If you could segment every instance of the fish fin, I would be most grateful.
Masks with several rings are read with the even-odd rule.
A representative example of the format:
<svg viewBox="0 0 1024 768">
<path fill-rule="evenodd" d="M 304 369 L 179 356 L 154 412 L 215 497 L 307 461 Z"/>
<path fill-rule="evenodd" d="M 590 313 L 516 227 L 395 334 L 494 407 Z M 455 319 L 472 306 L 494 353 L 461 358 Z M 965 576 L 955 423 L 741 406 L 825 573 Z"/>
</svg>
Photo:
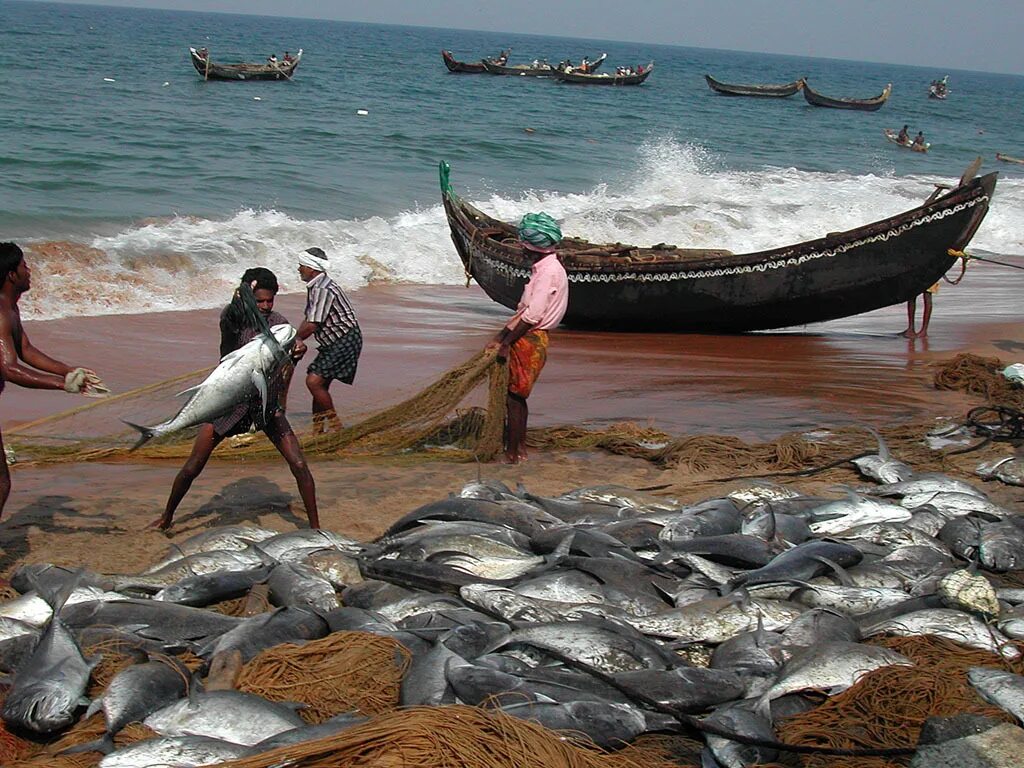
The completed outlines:
<svg viewBox="0 0 1024 768">
<path fill-rule="evenodd" d="M 773 720 L 771 710 L 771 701 L 767 692 L 759 698 L 754 706 L 754 712 L 772 726 Z"/>
<path fill-rule="evenodd" d="M 279 564 L 277 560 L 272 557 L 262 549 L 259 547 L 257 543 L 251 543 L 249 546 L 258 557 L 264 566 L 275 566 Z"/>
<path fill-rule="evenodd" d="M 193 386 L 179 392 L 174 395 L 176 397 L 181 397 L 187 394 L 196 392 L 202 387 L 205 382 L 198 384 Z"/>
<path fill-rule="evenodd" d="M 878 446 L 878 455 L 884 460 L 891 460 L 892 456 L 885 441 L 877 430 L 869 425 L 865 425 L 865 427 L 876 439 Z"/>
<path fill-rule="evenodd" d="M 543 694 L 537 693 L 532 694 L 535 696 L 538 703 L 551 704 L 558 704 L 559 702 L 552 698 Z"/>
<path fill-rule="evenodd" d="M 103 705 L 103 697 L 101 696 L 92 701 L 87 710 L 83 719 L 88 719 L 101 710 Z"/>
<path fill-rule="evenodd" d="M 101 737 L 95 740 L 66 748 L 57 754 L 61 755 L 88 752 L 99 752 L 105 754 L 111 753 L 115 747 L 113 739 L 110 733 L 104 733 Z"/>
<path fill-rule="evenodd" d="M 53 611 L 53 616 L 58 616 L 66 601 L 79 585 L 85 574 L 85 568 L 77 568 L 67 580 L 56 589 L 49 589 L 35 580 L 30 574 L 27 579 L 39 596 L 47 602 Z"/>
<path fill-rule="evenodd" d="M 836 575 L 839 579 L 841 584 L 846 587 L 853 586 L 852 580 L 844 568 L 834 561 L 816 554 L 812 559 L 820 562 L 833 570 Z"/>
<path fill-rule="evenodd" d="M 140 432 L 140 436 L 136 443 L 128 450 L 135 451 L 151 439 L 159 435 L 156 427 L 149 427 L 133 423 L 122 419 L 124 423 Z"/>
<path fill-rule="evenodd" d="M 558 544 L 551 554 L 545 556 L 546 566 L 551 567 L 557 566 L 560 563 L 569 555 L 575 535 L 575 530 L 565 536 Z"/>
<path fill-rule="evenodd" d="M 259 393 L 262 406 L 262 412 L 266 414 L 268 397 L 268 386 L 266 378 L 262 372 L 254 369 L 251 374 L 251 379 L 254 386 Z"/>
</svg>

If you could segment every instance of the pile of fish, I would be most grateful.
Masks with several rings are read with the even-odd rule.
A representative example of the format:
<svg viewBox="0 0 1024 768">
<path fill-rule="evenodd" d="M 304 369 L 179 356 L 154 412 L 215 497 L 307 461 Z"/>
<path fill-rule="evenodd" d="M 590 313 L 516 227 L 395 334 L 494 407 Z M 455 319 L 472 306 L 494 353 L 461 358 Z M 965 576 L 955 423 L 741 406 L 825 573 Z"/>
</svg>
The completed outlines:
<svg viewBox="0 0 1024 768">
<path fill-rule="evenodd" d="M 360 543 L 325 530 L 278 533 L 253 527 L 215 528 L 178 543 L 165 559 L 139 575 L 103 575 L 42 564 L 22 566 L 11 581 L 23 596 L 0 605 L 0 667 L 14 674 L 1 714 L 10 728 L 50 735 L 102 710 L 108 733 L 87 748 L 107 752 L 102 768 L 207 765 L 342 731 L 364 720 L 357 712 L 340 712 L 330 721 L 310 727 L 290 707 L 238 691 L 204 691 L 172 664 L 145 660 L 117 674 L 95 702 L 84 698 L 94 661 L 80 651 L 106 639 L 119 638 L 153 655 L 190 650 L 206 660 L 237 649 L 244 662 L 281 643 L 302 643 L 340 631 L 364 631 L 392 637 L 409 649 L 413 661 L 400 689 L 402 705 L 466 704 L 493 707 L 554 729 L 585 733 L 600 747 L 618 748 L 646 731 L 678 731 L 698 717 L 705 728 L 705 765 L 733 768 L 776 759 L 774 721 L 816 705 L 806 692 L 838 693 L 877 668 L 914 665 L 899 653 L 862 641 L 877 635 L 935 635 L 1015 660 L 1024 636 L 1024 589 L 996 589 L 984 574 L 1024 569 L 1024 517 L 993 502 L 973 484 L 940 475 L 917 475 L 883 451 L 857 461 L 860 471 L 879 482 L 838 499 L 805 495 L 763 482 L 693 504 L 612 486 L 581 488 L 550 499 L 492 482 L 469 483 L 460 493 L 412 510 L 373 543 Z M 1024 720 L 1024 676 L 978 667 L 968 677 L 982 697 Z M 246 619 L 222 615 L 207 606 L 244 595 L 256 584 L 266 584 L 274 609 Z M 142 722 L 161 736 L 114 750 L 111 736 L 130 722 Z"/>
</svg>

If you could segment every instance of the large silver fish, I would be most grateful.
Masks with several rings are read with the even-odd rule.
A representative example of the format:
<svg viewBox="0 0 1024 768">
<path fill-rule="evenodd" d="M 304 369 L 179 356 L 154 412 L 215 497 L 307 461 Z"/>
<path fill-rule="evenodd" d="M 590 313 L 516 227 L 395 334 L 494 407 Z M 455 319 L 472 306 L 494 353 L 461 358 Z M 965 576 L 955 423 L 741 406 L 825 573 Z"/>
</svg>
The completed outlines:
<svg viewBox="0 0 1024 768">
<path fill-rule="evenodd" d="M 286 358 L 281 352 L 295 343 L 296 330 L 288 324 L 279 324 L 271 328 L 276 344 L 264 336 L 259 336 L 223 358 L 217 368 L 200 384 L 182 393 L 191 392 L 191 397 L 172 419 L 151 427 L 126 422 L 142 434 L 134 447 L 138 448 L 150 439 L 168 434 L 193 426 L 209 422 L 257 395 L 266 410 L 268 395 L 268 382 Z"/>
</svg>

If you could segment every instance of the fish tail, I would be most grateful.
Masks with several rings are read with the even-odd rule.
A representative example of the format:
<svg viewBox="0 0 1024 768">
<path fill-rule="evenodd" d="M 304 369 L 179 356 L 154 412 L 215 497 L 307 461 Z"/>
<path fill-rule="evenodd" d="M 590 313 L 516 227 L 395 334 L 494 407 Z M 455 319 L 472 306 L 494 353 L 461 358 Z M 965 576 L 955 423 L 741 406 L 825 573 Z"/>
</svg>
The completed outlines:
<svg viewBox="0 0 1024 768">
<path fill-rule="evenodd" d="M 104 754 L 108 754 L 114 750 L 115 746 L 113 739 L 110 733 L 104 733 L 101 737 L 96 740 L 69 747 L 57 754 L 73 754 L 87 752 L 99 752 Z"/>
<path fill-rule="evenodd" d="M 151 439 L 157 436 L 158 432 L 155 428 L 139 425 L 122 419 L 123 422 L 129 426 L 140 432 L 140 437 L 130 450 L 131 451 L 135 451 Z"/>
</svg>

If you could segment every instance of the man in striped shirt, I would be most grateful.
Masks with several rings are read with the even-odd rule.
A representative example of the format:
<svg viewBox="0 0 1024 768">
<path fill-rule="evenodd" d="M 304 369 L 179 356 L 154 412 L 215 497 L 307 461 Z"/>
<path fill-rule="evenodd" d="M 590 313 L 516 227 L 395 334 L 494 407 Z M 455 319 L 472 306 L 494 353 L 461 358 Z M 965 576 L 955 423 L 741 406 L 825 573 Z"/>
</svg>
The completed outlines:
<svg viewBox="0 0 1024 768">
<path fill-rule="evenodd" d="M 298 255 L 300 277 L 307 285 L 308 293 L 304 319 L 297 332 L 298 338 L 303 341 L 312 335 L 319 342 L 318 354 L 308 368 L 306 383 L 313 399 L 313 420 L 315 431 L 326 431 L 328 424 L 335 428 L 341 427 L 329 389 L 331 382 L 335 379 L 351 385 L 354 379 L 362 346 L 362 335 L 353 310 L 340 286 L 326 274 L 329 262 L 323 250 L 314 246 Z"/>
</svg>

